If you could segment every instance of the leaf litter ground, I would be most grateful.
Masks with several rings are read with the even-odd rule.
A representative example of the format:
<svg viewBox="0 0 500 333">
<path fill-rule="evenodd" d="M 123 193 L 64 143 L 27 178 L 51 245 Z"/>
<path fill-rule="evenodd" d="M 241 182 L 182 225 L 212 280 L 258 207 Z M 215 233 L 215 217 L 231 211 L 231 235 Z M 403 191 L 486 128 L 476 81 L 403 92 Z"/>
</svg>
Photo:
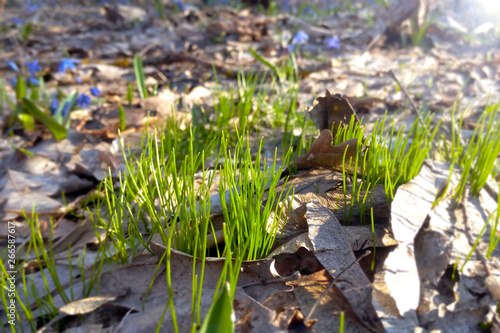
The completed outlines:
<svg viewBox="0 0 500 333">
<path fill-rule="evenodd" d="M 0 193 L 2 249 L 6 248 L 10 222 L 15 225 L 18 260 L 27 256 L 23 269 L 33 277 L 33 287 L 45 299 L 50 292 L 59 315 L 45 319 L 40 304 L 20 293 L 21 302 L 32 305 L 35 322 L 49 330 L 74 329 L 135 332 L 155 329 L 161 317 L 164 331 L 172 330 L 171 314 L 162 317 L 168 297 L 164 265 L 155 275 L 165 244 L 152 240 L 153 255 L 144 252 L 127 265 L 105 264 L 99 284 L 99 294 L 83 299 L 86 282 L 78 267 L 78 256 L 87 252 L 82 266 L 90 270 L 98 253 L 96 234 L 83 205 L 110 168 L 113 178 L 125 169 L 117 138 L 119 125 L 118 108 L 127 93 L 127 82 L 135 80 L 131 60 L 137 52 L 142 56 L 148 87 L 161 87 L 157 96 L 139 99 L 137 94 L 125 111 L 126 130 L 122 132 L 124 142 L 140 148 L 142 129 L 153 119 L 164 120 L 174 112 L 181 127 L 188 127 L 194 121 L 192 110 L 214 110 L 214 90 L 228 91 L 236 86 L 238 71 L 270 76 L 276 73 L 253 55 L 250 49 L 275 65 L 289 58 L 288 48 L 298 30 L 308 35 L 307 41 L 295 44 L 300 82 L 297 101 L 297 114 L 307 118 L 308 107 L 319 130 L 310 138 L 318 140 L 296 162 L 297 169 L 309 169 L 294 176 L 295 196 L 282 204 L 292 209 L 283 231 L 283 244 L 267 259 L 243 263 L 233 304 L 237 331 L 246 332 L 315 330 L 322 333 L 338 329 L 342 312 L 346 331 L 412 331 L 417 327 L 447 331 L 476 331 L 485 320 L 499 325 L 495 309 L 499 278 L 498 248 L 486 259 L 488 239 L 499 231 L 482 228 L 495 209 L 499 190 L 492 179 L 476 198 L 467 191 L 459 206 L 449 194 L 458 186 L 459 173 L 455 168 L 442 201 L 433 207 L 436 193 L 444 190 L 451 171 L 446 163 L 426 160 L 418 176 L 399 188 L 389 207 L 383 185 L 377 185 L 372 192 L 376 237 L 369 226 L 360 225 L 362 212 L 355 206 L 351 225 L 347 227 L 341 173 L 330 170 L 339 167 L 338 150 L 332 143 L 332 133 L 318 131 L 331 128 L 330 105 L 321 111 L 321 101 L 341 93 L 369 129 L 387 109 L 398 125 L 412 123 L 415 117 L 402 90 L 386 72 L 392 69 L 413 100 L 450 126 L 449 113 L 455 102 L 464 113 L 463 137 L 471 134 L 487 104 L 500 100 L 500 56 L 497 33 L 475 29 L 492 14 L 477 3 L 472 10 L 454 2 L 428 5 L 436 18 L 425 33 L 421 47 L 412 47 L 405 21 L 415 10 L 415 2 L 404 2 L 404 9 L 393 9 L 402 2 L 394 1 L 386 11 L 377 4 L 356 3 L 353 11 L 343 2 L 308 2 L 309 7 L 290 0 L 289 7 L 267 16 L 254 9 L 237 10 L 229 6 L 205 7 L 198 3 L 189 10 L 177 11 L 168 3 L 163 21 L 145 4 L 100 7 L 96 5 L 42 6 L 34 13 L 13 5 L 2 10 L 0 68 L 4 83 L 15 77 L 6 61 L 19 64 L 38 59 L 49 90 L 88 92 L 95 85 L 103 92 L 98 102 L 71 113 L 71 128 L 66 139 L 54 141 L 42 125 L 31 131 L 9 126 L 9 109 L 3 108 L 0 169 L 2 189 Z M 174 250 L 170 262 L 176 292 L 174 298 L 181 332 L 190 330 L 192 258 Z M 26 247 L 33 234 L 21 211 L 30 213 L 35 202 L 46 247 L 51 236 L 55 268 L 63 288 L 74 295 L 74 303 L 67 304 L 47 270 Z M 272 157 L 275 147 L 282 148 L 283 126 L 273 126 L 273 111 L 254 107 L 251 116 L 262 120 L 254 125 L 252 139 L 268 136 L 263 155 Z M 209 309 L 223 260 L 208 259 L 200 308 L 204 315 Z M 23 42 L 20 29 L 14 18 L 35 22 L 35 29 Z M 57 73 L 58 65 L 68 57 L 81 61 L 74 70 Z M 332 280 L 367 250 L 375 252 L 375 269 L 370 254 L 344 272 L 340 279 Z M 330 37 L 339 40 L 338 47 L 327 48 Z M 22 313 L 18 325 L 31 329 Z M 7 86 L 7 94 L 15 100 L 15 91 Z M 400 32 L 408 38 L 406 47 L 401 41 Z M 314 9 L 323 10 L 332 15 L 319 15 Z M 31 157 L 12 147 L 27 149 Z M 44 286 L 42 274 L 47 275 L 48 287 Z M 7 315 L 2 312 L 3 325 L 7 325 Z M 458 257 L 460 272 L 453 270 Z M 17 289 L 22 291 L 22 281 L 17 279 Z M 71 243 L 71 262 L 69 266 L 68 249 Z M 55 225 L 50 236 L 51 217 Z M 473 248 L 473 256 L 464 263 Z M 215 84 L 214 67 L 219 84 Z"/>
</svg>

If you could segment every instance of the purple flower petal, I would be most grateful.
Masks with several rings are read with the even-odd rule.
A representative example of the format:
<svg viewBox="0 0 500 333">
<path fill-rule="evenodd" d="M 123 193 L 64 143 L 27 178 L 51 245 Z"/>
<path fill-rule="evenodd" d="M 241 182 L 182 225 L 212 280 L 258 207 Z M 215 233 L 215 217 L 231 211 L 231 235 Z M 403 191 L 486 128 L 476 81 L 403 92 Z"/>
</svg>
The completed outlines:
<svg viewBox="0 0 500 333">
<path fill-rule="evenodd" d="M 28 79 L 27 77 L 27 84 L 30 86 L 39 86 L 39 84 L 40 84 L 38 80 L 33 77 L 29 77 Z"/>
<path fill-rule="evenodd" d="M 101 95 L 101 91 L 100 89 L 96 87 L 92 87 L 90 90 L 91 95 L 95 97 L 99 97 L 100 93 Z"/>
<path fill-rule="evenodd" d="M 62 117 L 65 118 L 66 118 L 69 113 L 70 110 L 69 109 L 70 107 L 69 102 L 65 102 L 65 103 L 61 112 Z"/>
<path fill-rule="evenodd" d="M 77 69 L 76 68 L 75 64 L 81 62 L 77 59 L 63 59 L 60 64 L 57 71 L 60 73 L 64 73 L 67 69 L 73 70 Z"/>
<path fill-rule="evenodd" d="M 288 51 L 291 53 L 299 44 L 303 44 L 307 42 L 309 38 L 309 36 L 303 31 L 299 30 L 294 36 L 291 43 L 288 45 L 287 46 Z"/>
<path fill-rule="evenodd" d="M 35 11 L 39 9 L 39 5 L 35 4 L 30 4 L 26 9 L 27 12 L 31 12 Z"/>
<path fill-rule="evenodd" d="M 53 99 L 49 108 L 51 112 L 51 115 L 55 115 L 56 114 L 59 107 L 59 101 L 56 97 L 55 99 Z"/>
<path fill-rule="evenodd" d="M 333 49 L 331 48 L 338 49 L 340 48 L 340 38 L 338 37 L 331 37 L 325 40 L 325 45 L 327 49 Z"/>
</svg>

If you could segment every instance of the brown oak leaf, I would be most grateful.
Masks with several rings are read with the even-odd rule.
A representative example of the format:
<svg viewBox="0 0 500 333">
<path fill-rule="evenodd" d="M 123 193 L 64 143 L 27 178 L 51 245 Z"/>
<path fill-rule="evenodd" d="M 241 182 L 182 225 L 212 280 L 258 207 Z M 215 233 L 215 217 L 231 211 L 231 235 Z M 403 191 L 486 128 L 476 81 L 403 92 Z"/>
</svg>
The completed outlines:
<svg viewBox="0 0 500 333">
<path fill-rule="evenodd" d="M 344 152 L 346 165 L 348 165 L 350 158 L 355 159 L 357 148 L 357 139 L 355 138 L 348 140 L 337 146 L 332 146 L 333 137 L 331 132 L 327 128 L 321 131 L 320 135 L 312 145 L 310 149 L 306 153 L 306 154 L 297 158 L 295 163 L 298 170 L 308 169 L 318 167 L 340 170 L 342 169 L 342 162 L 344 158 Z"/>
</svg>

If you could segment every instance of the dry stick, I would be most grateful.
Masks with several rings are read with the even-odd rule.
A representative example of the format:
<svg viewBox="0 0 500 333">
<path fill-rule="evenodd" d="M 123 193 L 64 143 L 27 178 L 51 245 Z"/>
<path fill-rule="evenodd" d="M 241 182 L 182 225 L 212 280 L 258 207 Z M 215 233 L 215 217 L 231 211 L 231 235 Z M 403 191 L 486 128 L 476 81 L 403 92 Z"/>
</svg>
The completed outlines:
<svg viewBox="0 0 500 333">
<path fill-rule="evenodd" d="M 399 86 L 402 91 L 406 97 L 409 103 L 411 108 L 417 115 L 421 124 L 424 125 L 424 121 L 420 113 L 415 105 L 413 101 L 410 97 L 405 88 L 400 82 L 395 75 L 392 70 L 389 70 L 387 73 Z"/>
<path fill-rule="evenodd" d="M 467 187 L 461 201 L 464 217 L 464 232 L 468 241 L 470 246 L 474 248 L 475 243 L 474 239 L 472 235 L 471 229 L 468 224 L 468 217 L 469 217 L 467 205 L 470 190 Z M 477 245 L 475 248 L 476 255 L 479 260 L 483 265 L 486 272 L 486 276 L 491 275 L 491 270 L 488 263 L 488 259 L 482 254 Z"/>
<path fill-rule="evenodd" d="M 359 262 L 362 259 L 372 253 L 371 252 L 370 250 L 367 250 L 367 251 L 341 271 L 337 276 L 333 277 L 333 279 L 330 284 L 324 291 L 317 300 L 311 309 L 305 320 L 305 321 L 310 320 L 311 317 L 313 313 L 316 309 L 317 307 L 320 303 L 322 299 L 332 287 L 337 279 L 350 268 L 355 264 Z"/>
</svg>

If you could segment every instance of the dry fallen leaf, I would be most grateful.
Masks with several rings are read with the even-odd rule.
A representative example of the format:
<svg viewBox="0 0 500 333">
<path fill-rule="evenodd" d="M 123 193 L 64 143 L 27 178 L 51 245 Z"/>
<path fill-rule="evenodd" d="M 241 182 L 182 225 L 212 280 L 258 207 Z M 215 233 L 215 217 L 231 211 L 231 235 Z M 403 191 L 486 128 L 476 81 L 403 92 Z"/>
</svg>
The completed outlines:
<svg viewBox="0 0 500 333">
<path fill-rule="evenodd" d="M 333 124 L 335 123 L 335 127 L 333 129 L 333 136 L 334 138 L 339 124 L 343 124 L 345 126 L 349 125 L 352 116 L 354 116 L 356 122 L 360 122 L 348 100 L 339 94 L 332 95 L 327 89 L 325 97 L 318 97 L 315 101 L 313 106 L 309 108 L 309 114 L 315 125 L 318 129 L 323 130 L 328 129 L 328 130 L 332 129 Z"/>
<path fill-rule="evenodd" d="M 114 301 L 116 298 L 116 296 L 96 296 L 82 299 L 69 303 L 58 309 L 62 312 L 69 315 L 78 315 L 85 314 L 91 312 L 95 310 L 104 304 Z"/>
<path fill-rule="evenodd" d="M 306 215 L 309 228 L 308 235 L 312 245 L 310 249 L 315 255 L 320 263 L 326 268 L 330 275 L 335 276 L 352 264 L 356 259 L 348 241 L 348 239 L 339 222 L 330 210 L 317 202 L 308 203 Z M 363 325 L 372 331 L 376 332 L 380 332 L 384 331 L 383 326 L 374 309 L 371 302 L 372 298 L 372 288 L 369 280 L 362 270 L 358 262 L 344 272 L 341 279 L 335 280 L 335 285 L 350 304 L 355 314 Z"/>
<path fill-rule="evenodd" d="M 357 139 L 355 138 L 348 140 L 341 144 L 336 146 L 332 146 L 333 137 L 331 132 L 327 128 L 321 131 L 320 135 L 312 145 L 310 149 L 306 153 L 306 154 L 297 158 L 295 165 L 298 170 L 311 169 L 309 168 L 320 167 L 342 171 L 342 162 L 345 161 L 346 169 L 349 169 L 349 162 L 351 158 L 355 160 L 357 149 Z"/>
</svg>

